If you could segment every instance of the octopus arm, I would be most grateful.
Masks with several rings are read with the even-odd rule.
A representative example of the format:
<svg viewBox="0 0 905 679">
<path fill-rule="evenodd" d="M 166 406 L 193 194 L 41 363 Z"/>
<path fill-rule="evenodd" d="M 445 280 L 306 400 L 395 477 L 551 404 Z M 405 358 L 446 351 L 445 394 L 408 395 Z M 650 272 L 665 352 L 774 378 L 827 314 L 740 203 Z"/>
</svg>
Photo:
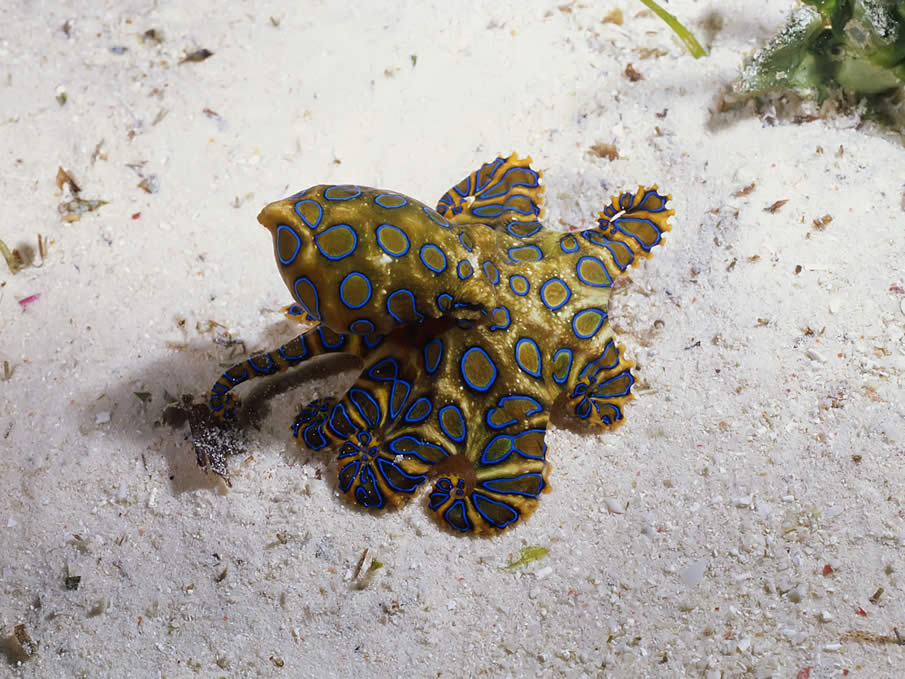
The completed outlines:
<svg viewBox="0 0 905 679">
<path fill-rule="evenodd" d="M 507 158 L 498 157 L 467 176 L 443 195 L 437 205 L 437 211 L 454 224 L 467 224 L 480 223 L 496 230 L 507 231 L 513 236 L 522 237 L 533 235 L 542 228 L 540 221 L 543 217 L 544 189 L 542 182 L 542 172 L 530 168 L 531 157 L 520 159 L 514 153 Z"/>
<path fill-rule="evenodd" d="M 530 515 L 536 509 L 540 493 L 548 490 L 545 435 L 549 417 L 548 410 L 540 410 L 532 415 L 504 423 L 499 429 L 484 425 L 473 433 L 467 454 L 452 456 L 437 467 L 435 480 L 428 499 L 428 506 L 435 519 L 448 528 L 459 533 L 494 533 L 505 529 Z"/>
<path fill-rule="evenodd" d="M 241 404 L 239 399 L 232 393 L 234 388 L 253 379 L 277 375 L 319 356 L 334 353 L 346 353 L 361 356 L 365 355 L 383 338 L 368 338 L 351 335 L 340 335 L 323 326 L 318 325 L 293 339 L 274 350 L 257 354 L 231 367 L 223 373 L 211 388 L 208 397 L 208 404 L 214 416 L 223 420 L 234 420 Z"/>
<path fill-rule="evenodd" d="M 672 196 L 659 194 L 656 184 L 650 187 L 639 186 L 636 192 L 627 191 L 611 198 L 611 202 L 598 214 L 598 226 L 580 233 L 583 238 L 603 250 L 608 271 L 613 277 L 622 274 L 629 266 L 637 265 L 641 258 L 650 258 L 652 249 L 663 242 L 663 235 L 671 229 L 667 219 L 674 214 L 674 210 L 666 208 Z"/>
</svg>

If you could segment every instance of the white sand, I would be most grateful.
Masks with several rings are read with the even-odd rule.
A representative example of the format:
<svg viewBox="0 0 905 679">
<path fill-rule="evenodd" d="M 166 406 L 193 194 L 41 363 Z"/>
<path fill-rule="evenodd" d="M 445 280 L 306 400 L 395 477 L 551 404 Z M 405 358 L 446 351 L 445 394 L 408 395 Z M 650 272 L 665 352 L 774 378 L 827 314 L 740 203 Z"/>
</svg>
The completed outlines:
<svg viewBox="0 0 905 679">
<path fill-rule="evenodd" d="M 691 60 L 665 26 L 630 2 L 610 3 L 496 2 L 468 13 L 452 3 L 299 3 L 305 12 L 275 3 L 96 3 L 11 1 L 0 6 L 0 236 L 11 248 L 51 239 L 45 266 L 0 278 L 0 359 L 15 369 L 0 388 L 0 675 L 18 677 L 361 676 L 779 677 L 905 677 L 905 647 L 883 641 L 905 627 L 905 284 L 904 147 L 869 128 L 859 130 L 844 122 L 764 125 L 754 114 L 714 114 L 717 94 L 737 73 L 743 55 L 782 24 L 789 2 L 669 2 L 713 49 L 708 59 Z M 290 300 L 273 264 L 269 236 L 254 220 L 262 204 L 317 182 L 350 182 L 396 189 L 430 203 L 481 162 L 512 151 L 532 155 L 548 184 L 548 225 L 588 226 L 610 193 L 651 182 L 672 193 L 676 215 L 667 242 L 615 300 L 611 319 L 638 365 L 636 394 L 622 429 L 599 438 L 555 429 L 548 437 L 552 489 L 531 518 L 497 539 L 461 539 L 437 528 L 420 505 L 376 517 L 357 511 L 338 498 L 325 459 L 295 450 L 287 431 L 295 406 L 314 395 L 308 388 L 278 397 L 244 457 L 232 459 L 233 488 L 199 472 L 185 431 L 160 424 L 165 395 L 203 394 L 232 354 L 195 329 L 215 320 L 253 351 L 274 347 L 293 333 L 277 310 Z M 88 197 L 111 201 L 72 225 L 58 219 L 57 166 L 70 170 Z M 38 646 L 19 667 L 11 636 L 20 623 Z M 501 571 L 526 544 L 550 548 L 546 559 Z M 350 578 L 364 550 L 383 565 L 367 583 Z M 621 157 L 613 162 L 586 153 L 595 142 L 616 143 Z M 159 178 L 159 193 L 141 191 L 135 165 Z M 700 22 L 713 11 L 725 17 L 725 29 L 711 37 Z M 215 53 L 203 63 L 178 64 L 185 52 L 202 47 Z M 627 12 L 624 26 L 600 23 L 614 5 Z M 137 41 L 151 27 L 163 32 L 161 46 Z M 629 61 L 645 78 L 632 83 L 622 74 Z M 643 59 L 641 47 L 663 49 L 664 57 Z M 64 588 L 66 575 L 82 577 L 77 590 Z M 828 213 L 833 219 L 820 231 L 811 222 Z M 763 208 L 788 199 L 774 215 Z"/>
</svg>

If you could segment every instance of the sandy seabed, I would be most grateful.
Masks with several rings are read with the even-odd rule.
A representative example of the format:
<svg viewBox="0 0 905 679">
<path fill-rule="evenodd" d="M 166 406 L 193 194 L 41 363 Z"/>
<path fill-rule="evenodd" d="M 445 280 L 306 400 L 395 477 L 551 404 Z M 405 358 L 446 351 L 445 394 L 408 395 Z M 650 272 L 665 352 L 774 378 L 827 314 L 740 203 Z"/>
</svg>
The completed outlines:
<svg viewBox="0 0 905 679">
<path fill-rule="evenodd" d="M 784 23 L 788 2 L 669 2 L 711 51 L 706 59 L 692 60 L 664 25 L 632 2 L 335 3 L 13 2 L 0 6 L 0 237 L 13 249 L 47 247 L 34 266 L 0 279 L 0 675 L 14 677 L 811 677 L 903 677 L 905 668 L 905 529 L 905 222 L 901 143 L 853 120 L 774 121 L 751 110 L 720 114 L 717 100 L 749 52 Z M 611 319 L 636 366 L 636 395 L 619 430 L 598 437 L 554 428 L 547 437 L 552 489 L 531 518 L 494 539 L 462 539 L 438 528 L 418 502 L 381 516 L 358 512 L 340 499 L 326 459 L 297 449 L 286 431 L 297 405 L 331 388 L 321 381 L 277 397 L 242 457 L 232 459 L 232 489 L 197 468 L 185 426 L 168 426 L 161 415 L 169 397 L 203 395 L 224 365 L 289 339 L 294 330 L 279 312 L 289 297 L 275 269 L 269 236 L 254 220 L 263 204 L 315 183 L 355 183 L 396 189 L 430 203 L 481 163 L 516 150 L 545 172 L 549 228 L 588 227 L 610 194 L 653 182 L 672 195 L 676 215 L 667 241 L 614 299 Z M 73 197 L 56 185 L 58 167 L 72 173 L 84 199 L 108 202 L 75 222 L 62 221 L 57 207 Z M 549 549 L 544 558 L 504 571 L 527 545 Z M 624 10 L 623 25 L 601 22 L 614 7 Z M 614 144 L 619 158 L 600 157 L 598 144 Z M 626 78 L 629 63 L 644 79 Z"/>
</svg>

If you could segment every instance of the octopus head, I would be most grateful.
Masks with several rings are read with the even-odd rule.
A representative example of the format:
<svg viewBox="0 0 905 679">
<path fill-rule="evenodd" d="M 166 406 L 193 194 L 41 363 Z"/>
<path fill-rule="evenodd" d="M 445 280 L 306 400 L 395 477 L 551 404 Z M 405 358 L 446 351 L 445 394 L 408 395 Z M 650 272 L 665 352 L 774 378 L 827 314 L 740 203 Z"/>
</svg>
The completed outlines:
<svg viewBox="0 0 905 679">
<path fill-rule="evenodd" d="M 286 286 L 311 319 L 319 321 L 336 332 L 366 335 L 387 333 L 401 320 L 387 313 L 386 291 L 398 269 L 390 264 L 409 249 L 408 238 L 400 228 L 385 223 L 381 208 L 391 210 L 389 205 L 404 206 L 405 197 L 358 186 L 319 185 L 265 206 L 257 220 L 271 232 L 277 264 Z"/>
</svg>

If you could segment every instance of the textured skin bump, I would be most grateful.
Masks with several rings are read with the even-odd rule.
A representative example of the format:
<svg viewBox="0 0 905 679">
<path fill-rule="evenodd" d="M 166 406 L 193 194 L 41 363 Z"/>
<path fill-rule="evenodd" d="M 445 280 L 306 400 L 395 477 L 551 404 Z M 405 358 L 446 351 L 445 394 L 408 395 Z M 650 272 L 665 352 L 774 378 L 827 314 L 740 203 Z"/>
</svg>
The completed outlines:
<svg viewBox="0 0 905 679">
<path fill-rule="evenodd" d="M 338 487 L 352 501 L 371 510 L 402 504 L 428 482 L 427 507 L 442 525 L 459 534 L 499 532 L 531 514 L 548 486 L 545 435 L 552 407 L 565 407 L 568 416 L 607 430 L 621 424 L 634 379 L 607 320 L 612 282 L 661 243 L 672 211 L 654 185 L 616 196 L 601 210 L 596 227 L 570 235 L 543 229 L 543 175 L 514 155 L 488 162 L 443 194 L 435 209 L 397 192 L 350 185 L 318 185 L 264 207 L 258 219 L 272 233 L 276 263 L 295 303 L 286 309 L 288 317 L 317 324 L 275 351 L 253 357 L 227 370 L 210 390 L 209 407 L 224 419 L 234 418 L 239 404 L 232 389 L 250 379 L 273 375 L 330 352 L 354 355 L 363 367 L 357 381 L 342 398 L 316 400 L 301 409 L 292 426 L 293 435 L 310 449 L 329 451 L 337 456 Z"/>
</svg>

